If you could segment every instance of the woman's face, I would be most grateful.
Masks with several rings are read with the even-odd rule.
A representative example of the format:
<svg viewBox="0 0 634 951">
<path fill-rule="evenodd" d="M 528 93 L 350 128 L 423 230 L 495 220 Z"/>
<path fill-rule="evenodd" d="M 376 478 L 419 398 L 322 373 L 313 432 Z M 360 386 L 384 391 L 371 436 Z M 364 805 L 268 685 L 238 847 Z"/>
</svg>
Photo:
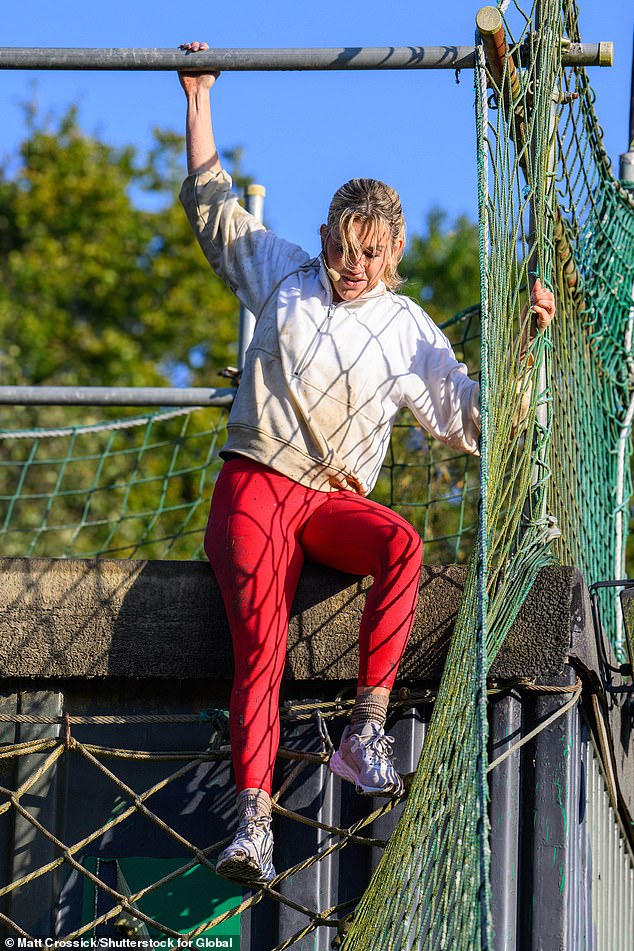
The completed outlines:
<svg viewBox="0 0 634 951">
<path fill-rule="evenodd" d="M 346 267 L 340 235 L 334 230 L 329 232 L 326 225 L 322 225 L 320 231 L 324 247 L 324 253 L 327 265 L 339 273 L 340 277 L 336 281 L 330 274 L 330 278 L 333 288 L 333 296 L 336 301 L 352 301 L 373 289 L 382 277 L 390 256 L 396 250 L 390 247 L 387 229 L 383 228 L 377 233 L 369 222 L 355 221 L 352 225 L 359 243 L 360 253 L 357 259 L 350 260 Z"/>
</svg>

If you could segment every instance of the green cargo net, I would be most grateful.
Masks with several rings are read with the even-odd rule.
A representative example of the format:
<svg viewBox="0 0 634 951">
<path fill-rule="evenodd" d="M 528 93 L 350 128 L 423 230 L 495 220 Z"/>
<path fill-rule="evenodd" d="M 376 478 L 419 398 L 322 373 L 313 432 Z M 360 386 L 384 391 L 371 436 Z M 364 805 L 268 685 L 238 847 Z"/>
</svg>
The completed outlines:
<svg viewBox="0 0 634 951">
<path fill-rule="evenodd" d="M 479 46 L 476 82 L 482 278 L 482 409 L 481 504 L 478 543 L 429 731 L 401 820 L 386 849 L 343 944 L 346 951 L 491 948 L 492 942 L 486 777 L 486 673 L 540 568 L 555 558 L 580 566 L 588 581 L 622 576 L 627 532 L 624 510 L 629 503 L 634 252 L 634 197 L 611 176 L 593 106 L 593 96 L 583 69 L 561 69 L 561 43 L 579 39 L 576 6 L 569 0 L 546 0 L 522 10 L 517 3 L 503 13 L 508 52 L 499 70 Z M 524 354 L 527 292 L 536 277 L 557 291 L 558 315 L 550 338 L 540 334 Z M 614 647 L 622 649 L 615 623 L 611 631 Z"/>
<path fill-rule="evenodd" d="M 212 490 L 221 462 L 218 453 L 225 439 L 226 411 L 221 408 L 162 410 L 139 416 L 123 416 L 108 408 L 89 410 L 84 407 L 0 408 L 0 553 L 6 557 L 126 557 L 190 559 L 204 558 L 203 539 Z M 477 521 L 479 482 L 478 462 L 428 438 L 408 413 L 400 414 L 374 497 L 402 513 L 418 528 L 425 542 L 427 563 L 465 563 L 472 549 Z M 474 365 L 470 351 L 479 347 L 479 307 L 455 316 L 443 327 L 453 340 L 457 355 Z M 85 421 L 88 412 L 95 422 Z"/>
<path fill-rule="evenodd" d="M 202 542 L 213 484 L 220 466 L 218 447 L 223 440 L 226 415 L 221 409 L 187 409 L 156 411 L 142 416 L 112 418 L 112 411 L 104 409 L 96 422 L 68 424 L 68 410 L 53 408 L 37 411 L 37 422 L 49 421 L 49 426 L 15 428 L 16 418 L 34 416 L 33 408 L 21 412 L 13 408 L 14 429 L 0 429 L 0 543 L 3 556 L 44 557 L 95 557 L 202 558 Z M 86 408 L 72 411 L 86 420 Z"/>
</svg>

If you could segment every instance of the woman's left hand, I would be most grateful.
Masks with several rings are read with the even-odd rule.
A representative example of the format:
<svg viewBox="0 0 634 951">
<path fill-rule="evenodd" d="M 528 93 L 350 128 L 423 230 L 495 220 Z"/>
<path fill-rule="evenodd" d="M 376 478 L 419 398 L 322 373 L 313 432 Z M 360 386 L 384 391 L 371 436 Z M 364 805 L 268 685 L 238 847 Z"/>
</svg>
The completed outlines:
<svg viewBox="0 0 634 951">
<path fill-rule="evenodd" d="M 545 331 L 552 321 L 555 314 L 555 299 L 553 293 L 542 285 L 540 280 L 536 279 L 533 286 L 530 298 L 531 311 L 535 314 L 537 330 L 541 332 Z"/>
</svg>

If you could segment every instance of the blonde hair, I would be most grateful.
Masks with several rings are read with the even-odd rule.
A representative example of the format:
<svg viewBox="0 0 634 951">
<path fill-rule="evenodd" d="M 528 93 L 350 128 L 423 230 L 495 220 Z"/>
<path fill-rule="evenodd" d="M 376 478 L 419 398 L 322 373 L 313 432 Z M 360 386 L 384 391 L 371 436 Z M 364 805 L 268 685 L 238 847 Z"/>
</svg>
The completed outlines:
<svg viewBox="0 0 634 951">
<path fill-rule="evenodd" d="M 402 258 L 405 238 L 405 225 L 400 198 L 396 191 L 380 180 L 356 178 L 342 185 L 335 193 L 330 204 L 327 221 L 328 234 L 336 233 L 340 238 L 343 249 L 344 264 L 348 268 L 352 261 L 358 259 L 362 249 L 353 226 L 357 221 L 371 226 L 371 240 L 376 246 L 385 233 L 388 240 L 385 269 L 382 278 L 389 290 L 396 290 L 404 281 L 398 273 L 398 264 Z M 399 249 L 395 250 L 399 241 L 403 241 Z"/>
</svg>

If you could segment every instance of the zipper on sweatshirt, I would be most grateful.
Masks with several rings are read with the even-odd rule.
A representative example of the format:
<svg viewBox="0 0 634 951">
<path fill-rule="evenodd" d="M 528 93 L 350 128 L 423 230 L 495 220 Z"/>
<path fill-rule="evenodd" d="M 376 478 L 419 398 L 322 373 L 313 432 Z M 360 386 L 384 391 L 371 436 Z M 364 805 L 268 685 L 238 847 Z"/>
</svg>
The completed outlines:
<svg viewBox="0 0 634 951">
<path fill-rule="evenodd" d="M 317 350 L 320 338 L 325 328 L 331 319 L 336 307 L 335 303 L 330 303 L 327 312 L 317 330 L 311 339 L 293 371 L 293 376 L 300 377 L 315 354 Z"/>
</svg>

